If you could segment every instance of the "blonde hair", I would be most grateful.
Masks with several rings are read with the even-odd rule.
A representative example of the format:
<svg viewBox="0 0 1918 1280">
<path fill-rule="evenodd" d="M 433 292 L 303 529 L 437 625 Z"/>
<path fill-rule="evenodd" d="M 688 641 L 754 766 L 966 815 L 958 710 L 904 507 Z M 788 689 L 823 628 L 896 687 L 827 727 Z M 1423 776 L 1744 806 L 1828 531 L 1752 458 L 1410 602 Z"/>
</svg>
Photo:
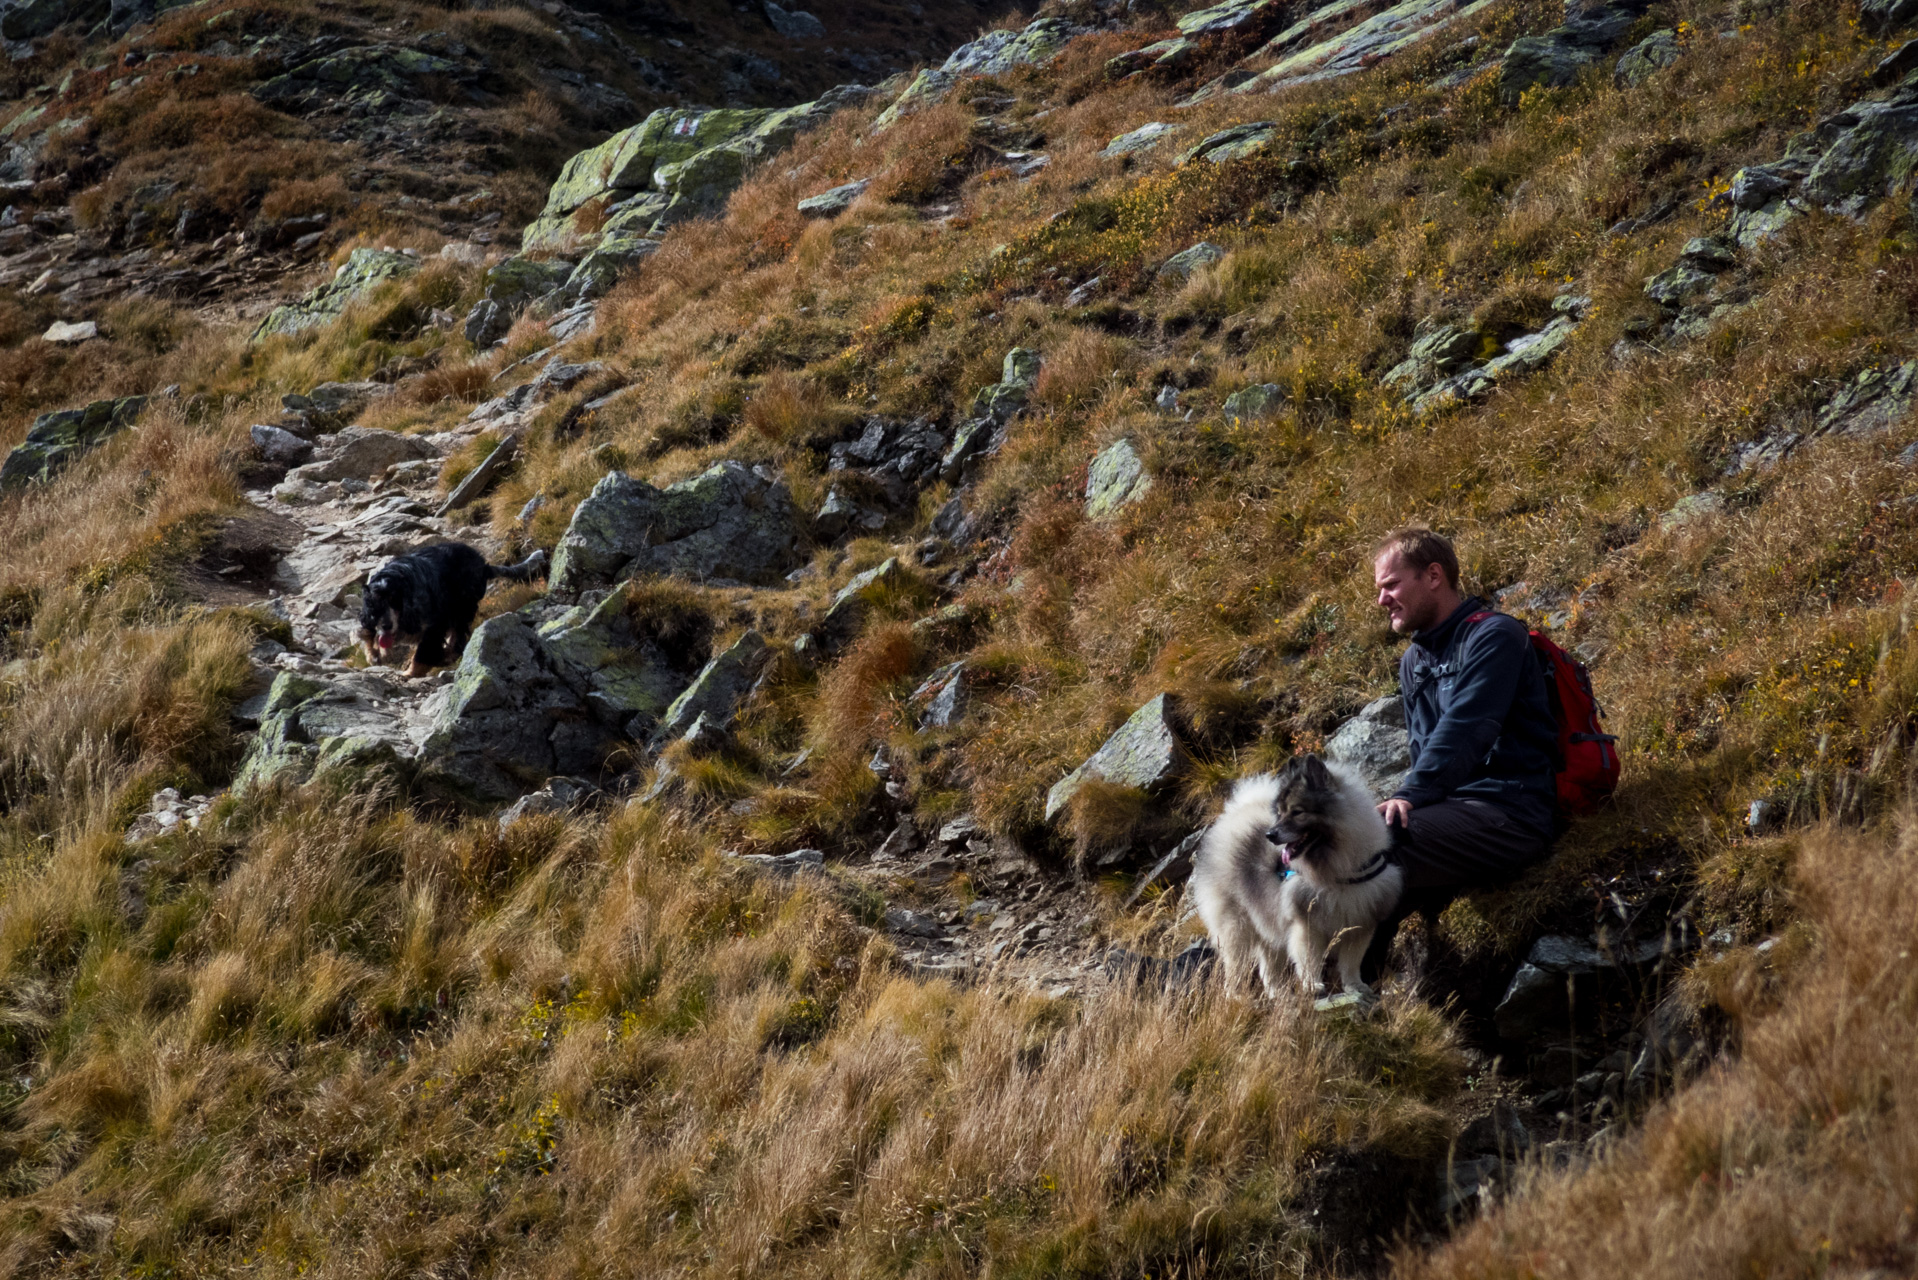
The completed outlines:
<svg viewBox="0 0 1918 1280">
<path fill-rule="evenodd" d="M 1432 564 L 1440 565 L 1450 586 L 1456 590 L 1459 579 L 1459 563 L 1453 544 L 1446 538 L 1426 526 L 1407 526 L 1389 533 L 1376 546 L 1373 559 L 1377 560 L 1391 554 L 1402 558 L 1404 563 L 1416 571 L 1422 572 Z"/>
</svg>

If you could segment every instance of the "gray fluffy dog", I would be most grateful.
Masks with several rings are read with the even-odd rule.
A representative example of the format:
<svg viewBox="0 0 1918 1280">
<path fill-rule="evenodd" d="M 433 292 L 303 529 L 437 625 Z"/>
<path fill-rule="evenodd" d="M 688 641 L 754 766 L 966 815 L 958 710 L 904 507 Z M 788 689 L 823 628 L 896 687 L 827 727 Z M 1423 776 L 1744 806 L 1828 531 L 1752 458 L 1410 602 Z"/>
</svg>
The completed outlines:
<svg viewBox="0 0 1918 1280">
<path fill-rule="evenodd" d="M 1288 958 L 1306 992 L 1321 995 L 1327 950 L 1335 946 L 1342 986 L 1347 992 L 1366 993 L 1359 966 L 1377 927 L 1397 906 L 1403 887 L 1403 871 L 1385 857 L 1391 838 L 1366 784 L 1354 770 L 1308 755 L 1291 760 L 1279 773 L 1242 778 L 1200 845 L 1190 883 L 1200 915 L 1221 955 L 1228 989 L 1237 988 L 1255 962 L 1266 993 L 1277 996 L 1284 961 Z M 1299 874 L 1282 879 L 1288 867 Z"/>
</svg>

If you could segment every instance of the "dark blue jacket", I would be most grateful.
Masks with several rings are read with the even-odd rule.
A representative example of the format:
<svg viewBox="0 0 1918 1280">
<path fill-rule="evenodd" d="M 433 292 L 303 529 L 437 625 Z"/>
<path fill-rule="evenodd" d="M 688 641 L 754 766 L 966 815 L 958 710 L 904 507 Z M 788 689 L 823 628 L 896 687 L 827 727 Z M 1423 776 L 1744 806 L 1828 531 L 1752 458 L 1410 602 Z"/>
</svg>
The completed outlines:
<svg viewBox="0 0 1918 1280">
<path fill-rule="evenodd" d="M 1413 764 L 1395 794 L 1418 808 L 1450 798 L 1486 800 L 1543 833 L 1554 825 L 1557 728 L 1549 705 L 1544 677 L 1525 627 L 1516 618 L 1496 613 L 1472 623 L 1465 620 L 1487 606 L 1470 597 L 1442 624 L 1416 635 L 1401 658 L 1399 675 Z"/>
</svg>

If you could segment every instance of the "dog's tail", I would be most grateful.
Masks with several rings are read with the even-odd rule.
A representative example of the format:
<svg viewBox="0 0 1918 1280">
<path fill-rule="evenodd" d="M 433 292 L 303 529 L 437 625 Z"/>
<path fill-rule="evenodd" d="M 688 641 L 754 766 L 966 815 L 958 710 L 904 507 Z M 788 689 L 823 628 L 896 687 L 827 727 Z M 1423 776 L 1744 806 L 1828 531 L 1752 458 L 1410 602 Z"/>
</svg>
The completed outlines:
<svg viewBox="0 0 1918 1280">
<path fill-rule="evenodd" d="M 501 578 L 519 582 L 529 581 L 541 575 L 547 562 L 547 553 L 543 550 L 535 550 L 532 554 L 517 564 L 503 566 L 487 564 L 488 579 Z"/>
</svg>

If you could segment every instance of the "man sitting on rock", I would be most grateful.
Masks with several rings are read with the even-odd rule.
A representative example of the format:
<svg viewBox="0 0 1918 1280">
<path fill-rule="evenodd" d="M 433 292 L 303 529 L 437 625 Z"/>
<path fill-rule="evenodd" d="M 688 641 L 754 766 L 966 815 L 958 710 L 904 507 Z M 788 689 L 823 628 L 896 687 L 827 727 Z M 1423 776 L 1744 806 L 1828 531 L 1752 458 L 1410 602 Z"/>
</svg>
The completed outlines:
<svg viewBox="0 0 1918 1280">
<path fill-rule="evenodd" d="M 1523 624 L 1458 591 L 1458 559 L 1450 541 L 1429 529 L 1411 526 L 1388 535 L 1378 546 L 1374 563 L 1378 600 L 1395 632 L 1413 638 L 1400 660 L 1399 673 L 1412 765 L 1393 795 L 1377 806 L 1394 834 L 1394 856 L 1404 871 L 1405 891 L 1396 918 L 1378 931 L 1365 968 L 1375 975 L 1390 947 L 1397 921 L 1418 910 L 1431 919 L 1462 888 L 1500 886 L 1545 856 L 1556 833 L 1555 749 L 1558 736 L 1543 675 Z"/>
</svg>

